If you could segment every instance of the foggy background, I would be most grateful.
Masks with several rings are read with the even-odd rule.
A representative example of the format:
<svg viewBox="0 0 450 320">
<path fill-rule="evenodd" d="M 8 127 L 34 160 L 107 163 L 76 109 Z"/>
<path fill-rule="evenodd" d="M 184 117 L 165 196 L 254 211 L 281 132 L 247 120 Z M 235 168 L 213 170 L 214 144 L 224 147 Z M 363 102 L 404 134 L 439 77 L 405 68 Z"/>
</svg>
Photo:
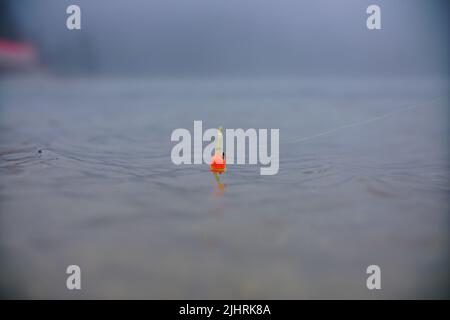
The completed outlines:
<svg viewBox="0 0 450 320">
<path fill-rule="evenodd" d="M 9 31 L 37 46 L 41 63 L 58 72 L 121 73 L 163 76 L 168 75 L 409 75 L 447 75 L 449 50 L 448 1 L 402 0 L 326 0 L 316 1 L 283 0 L 279 1 L 247 0 L 196 0 L 184 1 L 162 0 L 134 0 L 130 1 L 102 0 L 90 1 L 32 0 L 2 1 L 3 12 L 8 11 Z M 72 4 L 80 5 L 82 14 L 80 30 L 66 30 L 66 7 Z M 368 30 L 366 26 L 366 8 L 372 4 L 380 5 L 382 30 Z"/>
</svg>

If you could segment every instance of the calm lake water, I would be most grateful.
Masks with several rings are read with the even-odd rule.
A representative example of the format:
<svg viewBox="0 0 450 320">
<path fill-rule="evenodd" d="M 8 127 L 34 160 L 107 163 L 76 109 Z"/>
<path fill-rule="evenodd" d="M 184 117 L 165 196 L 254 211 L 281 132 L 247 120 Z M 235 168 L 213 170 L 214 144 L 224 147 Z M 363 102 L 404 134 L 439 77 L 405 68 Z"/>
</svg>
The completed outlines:
<svg viewBox="0 0 450 320">
<path fill-rule="evenodd" d="M 0 86 L 0 291 L 3 297 L 38 298 L 412 298 L 449 297 L 449 82 L 443 79 L 373 78 L 186 78 L 178 79 L 116 78 L 62 78 L 23 75 L 1 79 Z M 193 120 L 202 120 L 204 128 L 280 128 L 280 172 L 273 176 L 259 176 L 259 165 L 230 166 L 221 180 L 227 185 L 221 192 L 207 165 L 175 166 L 170 160 L 172 130 L 179 128 L 193 130 Z M 366 289 L 366 267 L 372 264 L 380 265 L 382 274 L 382 290 L 375 292 Z M 82 291 L 66 290 L 66 266 L 78 264 L 82 271 Z M 354 123 L 362 123 L 310 139 L 301 139 Z M 385 114 L 391 114 L 371 122 L 363 122 Z"/>
</svg>

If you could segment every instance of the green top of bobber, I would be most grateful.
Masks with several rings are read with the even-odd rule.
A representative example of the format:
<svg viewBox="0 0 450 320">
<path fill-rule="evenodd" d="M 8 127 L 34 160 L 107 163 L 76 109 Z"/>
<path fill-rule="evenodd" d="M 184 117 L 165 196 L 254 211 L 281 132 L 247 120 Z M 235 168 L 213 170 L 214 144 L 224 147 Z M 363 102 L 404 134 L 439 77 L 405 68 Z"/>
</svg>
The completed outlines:
<svg viewBox="0 0 450 320">
<path fill-rule="evenodd" d="M 217 138 L 216 147 L 215 151 L 221 153 L 222 151 L 222 139 L 223 135 L 222 134 L 222 129 L 223 131 L 222 127 L 219 127 L 218 129 L 218 133 Z"/>
</svg>

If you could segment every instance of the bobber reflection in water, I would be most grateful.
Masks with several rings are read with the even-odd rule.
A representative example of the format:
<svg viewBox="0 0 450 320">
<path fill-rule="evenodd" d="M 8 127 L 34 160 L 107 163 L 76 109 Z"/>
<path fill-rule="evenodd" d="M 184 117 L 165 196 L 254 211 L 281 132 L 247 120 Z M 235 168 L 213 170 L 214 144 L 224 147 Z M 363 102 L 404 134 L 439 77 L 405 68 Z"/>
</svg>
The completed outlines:
<svg viewBox="0 0 450 320">
<path fill-rule="evenodd" d="M 214 194 L 218 196 L 223 196 L 225 189 L 225 185 L 220 180 L 219 174 L 223 174 L 226 170 L 226 164 L 225 155 L 222 149 L 222 137 L 223 139 L 222 130 L 221 126 L 218 130 L 216 146 L 214 155 L 211 160 L 210 170 L 213 174 L 217 183 L 217 188 L 215 188 Z"/>
</svg>

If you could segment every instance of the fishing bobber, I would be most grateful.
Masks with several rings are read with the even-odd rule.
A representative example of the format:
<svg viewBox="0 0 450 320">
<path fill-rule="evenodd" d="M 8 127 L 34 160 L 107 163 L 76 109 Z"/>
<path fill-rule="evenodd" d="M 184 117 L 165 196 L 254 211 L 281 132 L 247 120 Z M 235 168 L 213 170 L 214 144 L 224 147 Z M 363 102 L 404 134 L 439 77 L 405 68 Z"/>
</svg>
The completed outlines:
<svg viewBox="0 0 450 320">
<path fill-rule="evenodd" d="M 216 147 L 214 156 L 212 157 L 211 162 L 210 168 L 212 173 L 216 173 L 221 174 L 225 172 L 226 166 L 225 153 L 222 152 L 222 128 L 221 126 L 218 130 L 217 135 Z"/>
<path fill-rule="evenodd" d="M 221 174 L 225 172 L 226 168 L 226 164 L 225 155 L 224 153 L 220 154 L 219 152 L 216 152 L 214 156 L 212 157 L 211 162 L 210 169 L 212 173 L 216 173 Z"/>
</svg>

